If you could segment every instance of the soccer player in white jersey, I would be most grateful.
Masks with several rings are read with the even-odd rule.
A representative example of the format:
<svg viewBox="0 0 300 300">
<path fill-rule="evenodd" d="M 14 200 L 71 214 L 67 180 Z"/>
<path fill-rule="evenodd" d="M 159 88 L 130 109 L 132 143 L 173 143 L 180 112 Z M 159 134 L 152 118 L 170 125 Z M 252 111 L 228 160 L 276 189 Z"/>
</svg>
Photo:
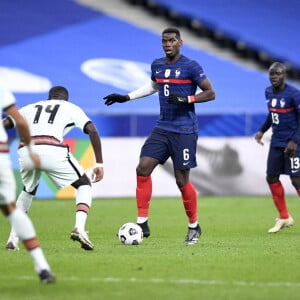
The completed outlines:
<svg viewBox="0 0 300 300">
<path fill-rule="evenodd" d="M 16 186 L 9 155 L 8 138 L 1 121 L 0 128 L 0 209 L 9 222 L 14 228 L 16 233 L 22 241 L 25 247 L 29 252 L 34 262 L 34 267 L 40 278 L 43 283 L 51 283 L 55 282 L 55 276 L 51 273 L 49 265 L 45 257 L 37 239 L 34 227 L 29 217 L 20 209 L 16 207 L 15 198 Z M 14 121 L 15 126 L 24 142 L 24 151 L 26 152 L 27 158 L 33 168 L 41 166 L 39 156 L 32 151 L 31 139 L 29 129 L 26 122 L 19 112 L 15 102 L 15 98 L 12 93 L 0 86 L 0 108 L 1 120 L 2 118 L 2 111 L 5 111 Z"/>
<path fill-rule="evenodd" d="M 21 141 L 18 152 L 19 158 L 21 176 L 24 187 L 17 200 L 17 206 L 26 212 L 29 210 L 32 200 L 36 193 L 42 172 L 46 173 L 56 186 L 59 189 L 72 185 L 76 190 L 76 207 L 75 226 L 71 233 L 71 239 L 80 243 L 82 248 L 86 250 L 93 250 L 94 246 L 90 240 L 85 230 L 85 226 L 87 218 L 92 202 L 92 192 L 91 181 L 86 174 L 82 167 L 69 150 L 68 145 L 64 144 L 64 135 L 72 129 L 77 127 L 89 136 L 94 151 L 95 159 L 92 176 L 92 182 L 97 182 L 103 179 L 103 165 L 101 141 L 96 127 L 81 108 L 72 103 L 68 102 L 68 91 L 65 87 L 59 86 L 55 86 L 50 89 L 48 99 L 31 104 L 21 108 L 20 112 L 29 125 L 31 133 L 32 139 L 35 145 L 35 151 L 39 154 L 41 162 L 40 168 L 33 171 L 31 167 L 32 163 L 27 159 L 26 150 L 22 141 Z M 18 237 L 12 228 L 6 247 L 7 249 L 18 250 Z M 9 117 L 4 120 L 4 124 L 6 128 L 10 128 L 14 127 L 14 122 L 13 118 Z"/>
</svg>

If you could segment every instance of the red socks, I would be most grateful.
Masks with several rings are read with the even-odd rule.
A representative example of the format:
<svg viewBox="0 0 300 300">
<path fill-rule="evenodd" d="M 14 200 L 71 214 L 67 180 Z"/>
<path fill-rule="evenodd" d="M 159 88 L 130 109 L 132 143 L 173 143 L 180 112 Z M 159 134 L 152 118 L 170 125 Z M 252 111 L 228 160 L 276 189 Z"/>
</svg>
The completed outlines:
<svg viewBox="0 0 300 300">
<path fill-rule="evenodd" d="M 152 181 L 151 176 L 137 176 L 136 199 L 137 206 L 138 212 L 138 217 L 148 217 L 148 214 L 150 205 L 150 201 L 152 194 Z M 191 182 L 188 182 L 185 186 L 180 188 L 181 194 L 182 194 L 183 204 L 190 223 L 194 223 L 198 220 L 197 203 L 197 195 L 196 191 Z"/>
<path fill-rule="evenodd" d="M 148 217 L 150 202 L 152 194 L 152 181 L 151 176 L 137 176 L 136 198 L 137 207 L 138 211 L 138 217 Z"/>
<path fill-rule="evenodd" d="M 287 219 L 289 216 L 288 210 L 286 204 L 284 193 L 284 189 L 280 181 L 275 183 L 269 184 L 269 186 L 271 191 L 272 197 L 274 201 L 276 207 L 279 213 L 280 217 L 280 219 Z"/>
<path fill-rule="evenodd" d="M 182 195 L 183 203 L 185 210 L 189 220 L 189 223 L 194 223 L 198 220 L 197 203 L 197 194 L 195 189 L 191 182 L 188 182 L 185 186 L 181 187 L 180 190 Z"/>
</svg>

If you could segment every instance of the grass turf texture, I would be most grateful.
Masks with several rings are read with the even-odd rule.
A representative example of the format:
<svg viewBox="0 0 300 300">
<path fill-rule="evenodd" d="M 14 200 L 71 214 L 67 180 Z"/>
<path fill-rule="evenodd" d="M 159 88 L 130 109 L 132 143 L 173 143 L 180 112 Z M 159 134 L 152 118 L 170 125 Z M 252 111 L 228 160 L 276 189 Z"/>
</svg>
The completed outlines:
<svg viewBox="0 0 300 300">
<path fill-rule="evenodd" d="M 180 199 L 152 199 L 149 222 L 152 236 L 138 246 L 126 246 L 119 243 L 116 234 L 122 224 L 131 221 L 136 222 L 135 199 L 108 199 L 94 200 L 87 224 L 91 241 L 95 244 L 95 251 L 85 251 L 80 248 L 79 244 L 70 240 L 69 236 L 74 224 L 74 200 L 56 201 L 34 201 L 30 213 L 38 233 L 39 240 L 57 278 L 57 283 L 50 285 L 42 285 L 34 273 L 31 259 L 21 244 L 20 252 L 9 252 L 4 249 L 8 233 L 9 227 L 4 218 L 0 218 L 0 255 L 1 259 L 0 300 L 19 299 L 26 300 L 59 299 L 158 299 L 219 299 L 264 299 L 300 299 L 300 199 L 291 196 L 287 200 L 290 211 L 296 222 L 294 227 L 285 229 L 276 234 L 268 234 L 267 230 L 274 225 L 274 220 L 277 215 L 271 199 L 267 197 L 200 197 L 199 202 L 199 218 L 203 232 L 198 244 L 193 246 L 184 246 L 183 241 L 187 231 L 187 222 Z"/>
</svg>

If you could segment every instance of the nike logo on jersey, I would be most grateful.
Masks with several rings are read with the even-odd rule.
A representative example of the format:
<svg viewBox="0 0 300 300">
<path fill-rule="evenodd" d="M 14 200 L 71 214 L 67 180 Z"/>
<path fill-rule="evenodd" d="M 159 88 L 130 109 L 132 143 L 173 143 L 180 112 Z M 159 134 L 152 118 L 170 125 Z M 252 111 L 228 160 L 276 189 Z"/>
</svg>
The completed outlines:
<svg viewBox="0 0 300 300">
<path fill-rule="evenodd" d="M 184 166 L 188 165 L 190 162 L 188 161 L 189 162 L 184 162 L 183 165 Z"/>
<path fill-rule="evenodd" d="M 154 73 L 158 74 L 161 73 L 161 70 L 159 70 Z"/>
</svg>

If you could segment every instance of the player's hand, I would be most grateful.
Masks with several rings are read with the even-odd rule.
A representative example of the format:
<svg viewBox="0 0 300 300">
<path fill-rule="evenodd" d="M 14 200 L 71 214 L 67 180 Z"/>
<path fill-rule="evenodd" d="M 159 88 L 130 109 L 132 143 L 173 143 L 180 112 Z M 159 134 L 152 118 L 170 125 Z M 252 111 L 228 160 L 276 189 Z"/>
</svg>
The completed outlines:
<svg viewBox="0 0 300 300">
<path fill-rule="evenodd" d="M 122 95 L 114 93 L 109 95 L 108 95 L 103 98 L 105 101 L 105 105 L 109 105 L 108 106 L 113 104 L 117 102 L 119 103 L 123 103 L 130 100 L 128 95 Z"/>
<path fill-rule="evenodd" d="M 190 96 L 174 95 L 170 95 L 168 98 L 168 103 L 171 104 L 177 104 L 190 103 L 194 103 L 195 101 L 195 96 Z"/>
<path fill-rule="evenodd" d="M 255 139 L 257 142 L 258 143 L 263 146 L 264 144 L 262 141 L 263 133 L 260 131 L 256 133 L 255 138 Z"/>
<path fill-rule="evenodd" d="M 295 142 L 291 141 L 289 141 L 286 148 L 285 147 L 284 153 L 290 158 L 294 157 L 296 153 L 297 145 Z"/>
<path fill-rule="evenodd" d="M 104 173 L 103 167 L 95 166 L 93 169 L 92 176 L 91 174 L 92 178 L 92 182 L 94 183 L 99 181 L 103 179 Z"/>
</svg>

